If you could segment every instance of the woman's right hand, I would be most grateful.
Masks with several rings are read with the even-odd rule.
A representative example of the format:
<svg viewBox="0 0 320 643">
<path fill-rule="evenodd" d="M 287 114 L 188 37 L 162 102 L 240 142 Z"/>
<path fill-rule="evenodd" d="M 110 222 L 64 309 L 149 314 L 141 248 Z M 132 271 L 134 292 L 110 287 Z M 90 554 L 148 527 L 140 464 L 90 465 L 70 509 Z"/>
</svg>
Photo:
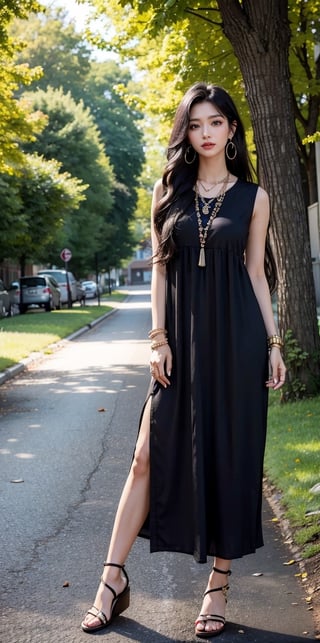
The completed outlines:
<svg viewBox="0 0 320 643">
<path fill-rule="evenodd" d="M 170 377 L 172 368 L 172 353 L 169 345 L 167 344 L 152 350 L 150 360 L 150 372 L 153 378 L 159 382 L 165 388 L 170 385 L 170 381 L 168 378 Z"/>
</svg>

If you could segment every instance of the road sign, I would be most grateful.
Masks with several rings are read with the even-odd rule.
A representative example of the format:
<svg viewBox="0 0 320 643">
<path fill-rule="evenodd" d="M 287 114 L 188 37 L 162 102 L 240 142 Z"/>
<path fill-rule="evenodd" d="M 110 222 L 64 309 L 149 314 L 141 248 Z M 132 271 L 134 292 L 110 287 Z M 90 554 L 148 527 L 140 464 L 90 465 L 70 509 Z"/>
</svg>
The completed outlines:
<svg viewBox="0 0 320 643">
<path fill-rule="evenodd" d="M 60 255 L 61 259 L 65 262 L 69 262 L 72 257 L 72 253 L 68 248 L 64 248 L 61 252 Z"/>
</svg>

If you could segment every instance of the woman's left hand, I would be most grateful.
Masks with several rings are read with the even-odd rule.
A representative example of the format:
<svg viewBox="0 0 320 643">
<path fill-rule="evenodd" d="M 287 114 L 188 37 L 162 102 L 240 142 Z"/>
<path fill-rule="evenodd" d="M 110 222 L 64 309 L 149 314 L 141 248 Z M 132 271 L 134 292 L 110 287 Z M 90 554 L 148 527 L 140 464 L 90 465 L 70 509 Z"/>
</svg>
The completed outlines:
<svg viewBox="0 0 320 643">
<path fill-rule="evenodd" d="M 266 387 L 276 390 L 280 389 L 285 383 L 286 368 L 283 361 L 281 353 L 278 347 L 272 347 L 270 353 L 270 359 L 269 357 L 270 365 L 270 375 L 269 379 L 266 383 Z"/>
<path fill-rule="evenodd" d="M 150 372 L 153 378 L 159 382 L 165 388 L 170 385 L 170 380 L 169 378 L 171 374 L 172 364 L 172 353 L 169 345 L 166 344 L 160 347 L 159 347 L 151 352 L 150 365 Z"/>
</svg>

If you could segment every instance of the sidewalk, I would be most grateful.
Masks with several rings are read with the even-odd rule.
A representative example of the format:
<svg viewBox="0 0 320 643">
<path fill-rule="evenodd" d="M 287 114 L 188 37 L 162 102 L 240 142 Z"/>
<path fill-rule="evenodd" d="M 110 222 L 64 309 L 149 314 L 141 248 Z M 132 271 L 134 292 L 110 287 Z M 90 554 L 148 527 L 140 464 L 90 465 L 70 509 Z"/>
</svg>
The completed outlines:
<svg viewBox="0 0 320 643">
<path fill-rule="evenodd" d="M 15 377 L 21 373 L 31 365 L 37 361 L 46 357 L 45 352 L 39 352 L 30 355 L 19 362 L 19 363 L 0 372 L 0 386 L 9 380 Z M 105 320 L 108 317 L 116 312 L 117 308 L 115 306 L 114 308 L 75 332 L 56 343 L 52 344 L 47 347 L 52 352 L 59 350 L 68 342 L 75 339 Z"/>
</svg>

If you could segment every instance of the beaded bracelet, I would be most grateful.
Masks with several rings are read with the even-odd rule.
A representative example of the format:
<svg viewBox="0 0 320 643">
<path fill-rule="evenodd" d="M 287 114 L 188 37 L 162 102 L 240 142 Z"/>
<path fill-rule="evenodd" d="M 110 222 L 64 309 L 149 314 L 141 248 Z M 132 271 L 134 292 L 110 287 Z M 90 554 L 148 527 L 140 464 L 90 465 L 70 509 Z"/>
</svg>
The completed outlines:
<svg viewBox="0 0 320 643">
<path fill-rule="evenodd" d="M 160 347 L 168 344 L 168 340 L 166 338 L 165 340 L 157 342 L 152 342 L 151 345 L 151 349 L 154 350 Z"/>
<path fill-rule="evenodd" d="M 148 332 L 148 336 L 151 340 L 155 338 L 157 335 L 162 334 L 166 335 L 167 333 L 166 329 L 162 328 L 156 328 L 158 329 L 153 329 Z"/>
</svg>

